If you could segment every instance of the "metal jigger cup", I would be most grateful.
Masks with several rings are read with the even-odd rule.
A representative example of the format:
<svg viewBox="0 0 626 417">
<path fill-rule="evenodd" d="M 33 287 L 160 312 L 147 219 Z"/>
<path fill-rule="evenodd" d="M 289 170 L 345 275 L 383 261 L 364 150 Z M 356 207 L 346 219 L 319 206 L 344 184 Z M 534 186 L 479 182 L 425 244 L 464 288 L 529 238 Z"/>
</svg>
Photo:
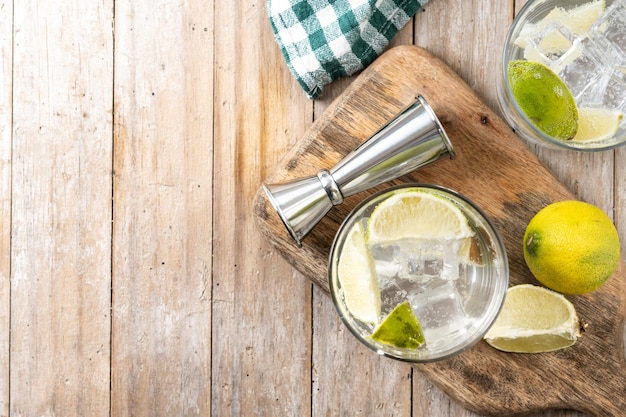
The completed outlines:
<svg viewBox="0 0 626 417">
<path fill-rule="evenodd" d="M 450 141 L 435 113 L 422 96 L 418 96 L 415 101 L 372 136 L 340 161 L 337 165 L 330 169 L 322 169 L 314 176 L 287 182 L 262 186 L 272 204 L 292 237 L 300 247 L 302 240 L 329 211 L 335 205 L 341 204 L 344 198 L 406 174 L 438 160 L 447 154 L 454 159 L 454 151 Z"/>
</svg>

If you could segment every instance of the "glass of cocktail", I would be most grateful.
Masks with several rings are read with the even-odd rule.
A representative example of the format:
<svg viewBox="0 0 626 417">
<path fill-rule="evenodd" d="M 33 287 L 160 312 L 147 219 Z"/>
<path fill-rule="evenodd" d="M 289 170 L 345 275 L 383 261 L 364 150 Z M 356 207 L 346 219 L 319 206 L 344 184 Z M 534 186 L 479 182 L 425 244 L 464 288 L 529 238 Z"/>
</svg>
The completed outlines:
<svg viewBox="0 0 626 417">
<path fill-rule="evenodd" d="M 337 233 L 330 253 L 329 274 L 331 294 L 338 312 L 346 326 L 363 343 L 380 354 L 408 362 L 427 362 L 443 359 L 465 351 L 482 338 L 498 315 L 508 286 L 508 265 L 506 252 L 500 236 L 488 218 L 477 206 L 460 194 L 438 186 L 419 184 L 409 184 L 389 188 L 371 196 L 354 208 Z"/>
<path fill-rule="evenodd" d="M 519 135 L 533 143 L 547 144 L 552 147 L 590 151 L 611 149 L 626 143 L 626 121 L 623 116 L 626 111 L 626 0 L 529 0 L 520 11 L 509 30 L 504 47 L 497 90 L 500 106 L 506 119 Z"/>
</svg>

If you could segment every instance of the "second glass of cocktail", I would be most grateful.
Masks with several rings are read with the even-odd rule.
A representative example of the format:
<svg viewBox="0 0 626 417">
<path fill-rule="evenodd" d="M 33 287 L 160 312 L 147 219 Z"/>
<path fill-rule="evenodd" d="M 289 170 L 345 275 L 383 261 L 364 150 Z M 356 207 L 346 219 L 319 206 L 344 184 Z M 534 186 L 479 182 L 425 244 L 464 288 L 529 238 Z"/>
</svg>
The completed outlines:
<svg viewBox="0 0 626 417">
<path fill-rule="evenodd" d="M 497 85 L 499 102 L 504 116 L 519 135 L 533 143 L 546 144 L 553 147 L 586 151 L 607 150 L 626 144 L 626 44 L 626 0 L 531 0 L 526 3 L 512 24 L 505 41 L 500 71 L 500 79 Z"/>
</svg>

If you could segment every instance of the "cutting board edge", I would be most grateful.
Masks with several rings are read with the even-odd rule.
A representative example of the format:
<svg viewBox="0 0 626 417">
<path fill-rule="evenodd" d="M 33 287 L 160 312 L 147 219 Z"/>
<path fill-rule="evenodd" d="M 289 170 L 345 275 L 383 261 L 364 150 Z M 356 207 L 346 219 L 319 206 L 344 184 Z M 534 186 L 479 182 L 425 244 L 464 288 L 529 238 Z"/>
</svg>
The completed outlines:
<svg viewBox="0 0 626 417">
<path fill-rule="evenodd" d="M 364 71 L 346 91 L 332 103 L 328 110 L 334 115 L 339 112 L 344 104 L 350 101 L 355 90 L 367 84 L 370 80 L 375 78 L 377 74 L 377 63 L 375 62 L 371 67 Z M 393 48 L 384 54 L 379 60 L 383 58 L 392 59 L 399 57 L 413 59 L 416 55 L 421 59 L 427 59 L 434 56 L 426 51 L 420 50 L 421 48 L 414 46 L 404 46 Z M 450 390 L 435 377 L 433 381 L 433 375 L 427 375 L 433 383 L 443 389 L 446 393 L 469 409 L 480 413 L 492 415 L 495 413 L 500 414 L 499 410 L 510 411 L 507 407 L 501 408 L 496 408 L 497 411 L 492 412 L 472 402 L 466 398 L 460 398 L 454 390 Z M 553 402 L 550 404 L 543 404 L 534 408 L 530 407 L 526 410 L 522 410 L 514 415 L 525 415 L 534 412 L 549 409 L 543 407 L 558 408 L 570 408 L 571 404 L 570 405 Z M 286 254 L 288 260 L 298 271 L 303 272 L 294 264 L 298 262 L 292 262 L 289 258 L 289 252 L 290 246 L 287 245 L 282 248 L 278 248 L 284 258 Z M 314 124 L 307 140 L 307 144 L 313 143 L 319 133 L 323 128 L 315 131 L 316 124 Z M 274 170 L 270 178 L 283 178 L 285 173 L 290 171 L 283 168 Z M 293 158 L 299 154 L 297 149 L 293 149 L 285 157 L 283 161 L 289 160 L 293 162 L 290 158 L 291 154 Z M 272 241 L 275 237 L 270 229 L 266 229 L 263 234 Z M 582 407 L 576 407 L 581 411 L 591 412 L 594 410 L 588 410 Z M 620 323 L 624 323 L 624 317 L 621 316 Z M 562 184 L 553 176 L 557 183 L 562 186 Z M 254 199 L 258 199 L 258 192 Z M 624 293 L 624 287 L 622 286 L 622 293 Z M 543 165 L 537 159 L 537 163 Z M 496 120 L 499 120 L 496 114 Z M 316 280 L 312 279 L 316 284 Z M 490 113 L 493 110 L 489 109 Z M 536 157 L 532 155 L 535 159 Z M 298 146 L 293 147 L 297 148 Z M 623 305 L 623 296 L 622 303 Z M 622 344 L 623 347 L 623 339 Z"/>
</svg>

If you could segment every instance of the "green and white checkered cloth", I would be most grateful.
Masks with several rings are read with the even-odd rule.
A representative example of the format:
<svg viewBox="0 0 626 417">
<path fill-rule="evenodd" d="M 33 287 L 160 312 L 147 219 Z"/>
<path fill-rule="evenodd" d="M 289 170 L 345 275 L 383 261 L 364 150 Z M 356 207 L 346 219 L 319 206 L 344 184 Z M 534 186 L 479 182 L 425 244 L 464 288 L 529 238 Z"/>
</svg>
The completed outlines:
<svg viewBox="0 0 626 417">
<path fill-rule="evenodd" d="M 276 38 L 289 68 L 309 97 L 314 98 L 320 95 L 323 87 L 338 78 L 351 75 L 366 67 L 380 54 L 396 34 L 428 0 L 268 0 L 268 8 L 269 18 Z"/>
</svg>

